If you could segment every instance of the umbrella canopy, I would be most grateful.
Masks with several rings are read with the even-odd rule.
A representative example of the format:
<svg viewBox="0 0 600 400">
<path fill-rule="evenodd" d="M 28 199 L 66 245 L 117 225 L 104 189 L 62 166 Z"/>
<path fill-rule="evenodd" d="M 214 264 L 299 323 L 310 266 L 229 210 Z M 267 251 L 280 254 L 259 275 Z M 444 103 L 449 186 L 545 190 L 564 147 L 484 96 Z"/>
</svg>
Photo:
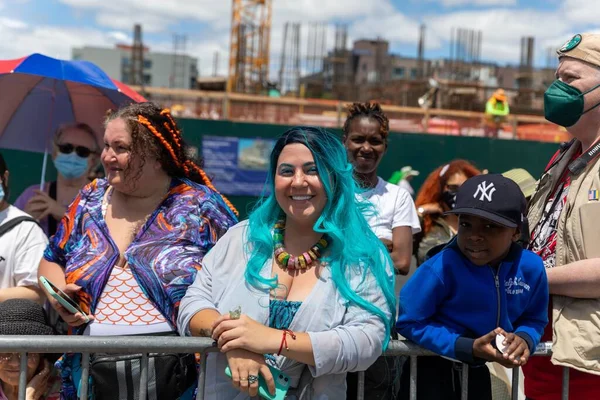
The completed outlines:
<svg viewBox="0 0 600 400">
<path fill-rule="evenodd" d="M 34 54 L 20 59 L 0 61 L 0 148 L 40 152 L 48 150 L 52 138 L 58 127 L 65 124 L 82 121 L 92 127 L 100 138 L 104 130 L 102 124 L 107 111 L 134 102 L 146 101 L 143 97 L 125 85 L 112 79 L 97 66 L 87 61 L 69 61 L 56 59 L 39 54 Z"/>
</svg>

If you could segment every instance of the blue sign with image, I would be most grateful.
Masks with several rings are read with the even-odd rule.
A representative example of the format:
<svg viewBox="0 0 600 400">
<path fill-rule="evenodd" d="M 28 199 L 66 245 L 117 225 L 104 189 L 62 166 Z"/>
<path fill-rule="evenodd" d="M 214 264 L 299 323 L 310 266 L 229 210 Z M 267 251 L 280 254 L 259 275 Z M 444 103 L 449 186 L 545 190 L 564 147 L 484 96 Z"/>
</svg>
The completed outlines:
<svg viewBox="0 0 600 400">
<path fill-rule="evenodd" d="M 251 139 L 223 136 L 203 136 L 202 143 L 202 156 L 204 160 L 204 168 L 208 175 L 212 178 L 214 186 L 225 195 L 231 195 L 260 196 L 264 190 L 269 164 L 269 157 L 274 144 L 274 140 L 256 139 Z"/>
</svg>

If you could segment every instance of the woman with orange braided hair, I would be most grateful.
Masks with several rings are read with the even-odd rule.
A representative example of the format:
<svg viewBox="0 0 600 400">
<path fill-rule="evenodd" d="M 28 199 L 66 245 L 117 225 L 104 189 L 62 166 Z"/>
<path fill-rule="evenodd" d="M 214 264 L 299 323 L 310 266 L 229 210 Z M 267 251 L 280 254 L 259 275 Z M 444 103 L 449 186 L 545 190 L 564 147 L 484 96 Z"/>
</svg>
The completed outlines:
<svg viewBox="0 0 600 400">
<path fill-rule="evenodd" d="M 49 301 L 65 321 L 74 328 L 73 334 L 96 335 L 128 335 L 145 334 L 176 335 L 179 305 L 189 285 L 193 283 L 204 256 L 228 229 L 237 222 L 235 209 L 212 185 L 201 167 L 190 159 L 179 128 L 168 110 L 163 110 L 151 103 L 131 104 L 107 117 L 101 159 L 107 178 L 96 180 L 83 189 L 68 209 L 46 251 L 38 272 L 74 299 L 85 313 L 71 314 L 50 296 Z M 159 356 L 150 364 L 158 385 L 149 387 L 149 398 L 188 398 L 182 395 L 194 384 L 196 372 L 193 355 L 187 355 L 173 365 Z M 139 382 L 135 375 L 139 370 L 124 371 L 111 369 L 108 377 L 92 367 L 91 376 L 94 381 L 91 387 L 96 399 L 129 398 L 127 393 L 134 393 L 138 389 L 121 387 L 117 396 L 115 386 L 100 383 L 114 381 L 114 374 L 133 374 L 133 379 L 123 377 L 122 382 Z M 62 371 L 64 399 L 77 399 L 78 372 L 81 361 L 81 355 L 67 354 L 57 363 Z"/>
</svg>

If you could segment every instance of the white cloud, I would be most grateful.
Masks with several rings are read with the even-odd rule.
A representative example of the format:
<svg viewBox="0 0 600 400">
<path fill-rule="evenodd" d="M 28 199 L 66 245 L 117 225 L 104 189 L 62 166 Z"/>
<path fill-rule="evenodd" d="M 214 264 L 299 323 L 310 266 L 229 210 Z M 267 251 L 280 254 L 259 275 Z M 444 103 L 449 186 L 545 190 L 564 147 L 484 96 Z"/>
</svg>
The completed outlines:
<svg viewBox="0 0 600 400">
<path fill-rule="evenodd" d="M 19 30 L 25 29 L 29 26 L 24 22 L 19 20 L 3 17 L 0 17 L 0 28 Z"/>
<path fill-rule="evenodd" d="M 600 9 L 597 2 L 593 0 L 564 0 L 559 11 L 571 22 L 575 25 L 582 25 L 589 24 L 597 26 L 598 22 L 600 19 Z"/>
<path fill-rule="evenodd" d="M 520 59 L 520 38 L 526 36 L 531 36 L 535 37 L 536 55 L 545 50 L 541 47 L 550 43 L 563 33 L 567 36 L 572 26 L 557 12 L 548 12 L 531 9 L 492 9 L 490 10 L 456 12 L 443 15 L 435 15 L 423 17 L 428 29 L 426 31 L 439 40 L 449 43 L 452 28 L 464 28 L 482 31 L 482 60 L 488 60 L 518 63 Z M 427 49 L 430 43 L 426 43 Z"/>
<path fill-rule="evenodd" d="M 115 33 L 106 33 L 99 30 L 84 28 L 66 28 L 55 26 L 42 26 L 28 27 L 23 21 L 12 20 L 11 23 L 6 24 L 0 20 L 0 35 L 3 39 L 0 43 L 0 59 L 10 59 L 22 57 L 37 52 L 53 57 L 64 59 L 71 59 L 71 48 L 87 45 L 110 46 L 120 41 Z"/>
<path fill-rule="evenodd" d="M 489 6 L 512 6 L 517 5 L 517 0 L 436 0 L 436 2 L 440 2 L 443 6 L 447 7 L 460 6 L 467 6 L 467 5 L 484 7 Z"/>
<path fill-rule="evenodd" d="M 420 29 L 420 22 L 414 19 L 408 17 L 399 12 L 395 12 L 382 16 L 373 16 L 358 20 L 351 25 L 350 30 L 352 37 L 357 39 L 361 38 L 365 38 L 369 39 L 379 37 L 383 38 L 389 41 L 393 44 L 414 44 L 415 50 L 419 39 Z M 428 30 L 426 33 L 426 42 L 429 49 L 434 48 L 439 48 L 442 43 L 440 39 L 437 35 L 431 35 Z"/>
<path fill-rule="evenodd" d="M 143 31 L 154 32 L 163 32 L 180 20 L 188 20 L 204 22 L 216 22 L 223 18 L 230 19 L 231 6 L 229 1 L 197 0 L 193 1 L 181 0 L 121 0 L 117 2 L 101 0 L 59 0 L 62 4 L 66 4 L 76 9 L 83 9 L 96 12 L 96 20 L 98 24 L 105 27 L 121 29 L 132 28 L 135 23 L 143 23 Z"/>
</svg>

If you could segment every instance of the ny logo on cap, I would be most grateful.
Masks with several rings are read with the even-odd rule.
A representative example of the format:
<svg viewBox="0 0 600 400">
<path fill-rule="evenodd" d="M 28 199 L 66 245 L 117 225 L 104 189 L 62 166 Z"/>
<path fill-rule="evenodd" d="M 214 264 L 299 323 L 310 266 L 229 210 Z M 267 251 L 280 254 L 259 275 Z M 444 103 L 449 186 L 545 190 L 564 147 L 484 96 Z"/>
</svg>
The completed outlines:
<svg viewBox="0 0 600 400">
<path fill-rule="evenodd" d="M 475 198 L 479 197 L 479 201 L 483 201 L 486 200 L 489 202 L 493 201 L 492 200 L 492 196 L 493 194 L 496 190 L 495 186 L 493 182 L 488 185 L 487 186 L 486 181 L 484 181 L 478 185 L 477 190 L 473 196 Z"/>
</svg>

